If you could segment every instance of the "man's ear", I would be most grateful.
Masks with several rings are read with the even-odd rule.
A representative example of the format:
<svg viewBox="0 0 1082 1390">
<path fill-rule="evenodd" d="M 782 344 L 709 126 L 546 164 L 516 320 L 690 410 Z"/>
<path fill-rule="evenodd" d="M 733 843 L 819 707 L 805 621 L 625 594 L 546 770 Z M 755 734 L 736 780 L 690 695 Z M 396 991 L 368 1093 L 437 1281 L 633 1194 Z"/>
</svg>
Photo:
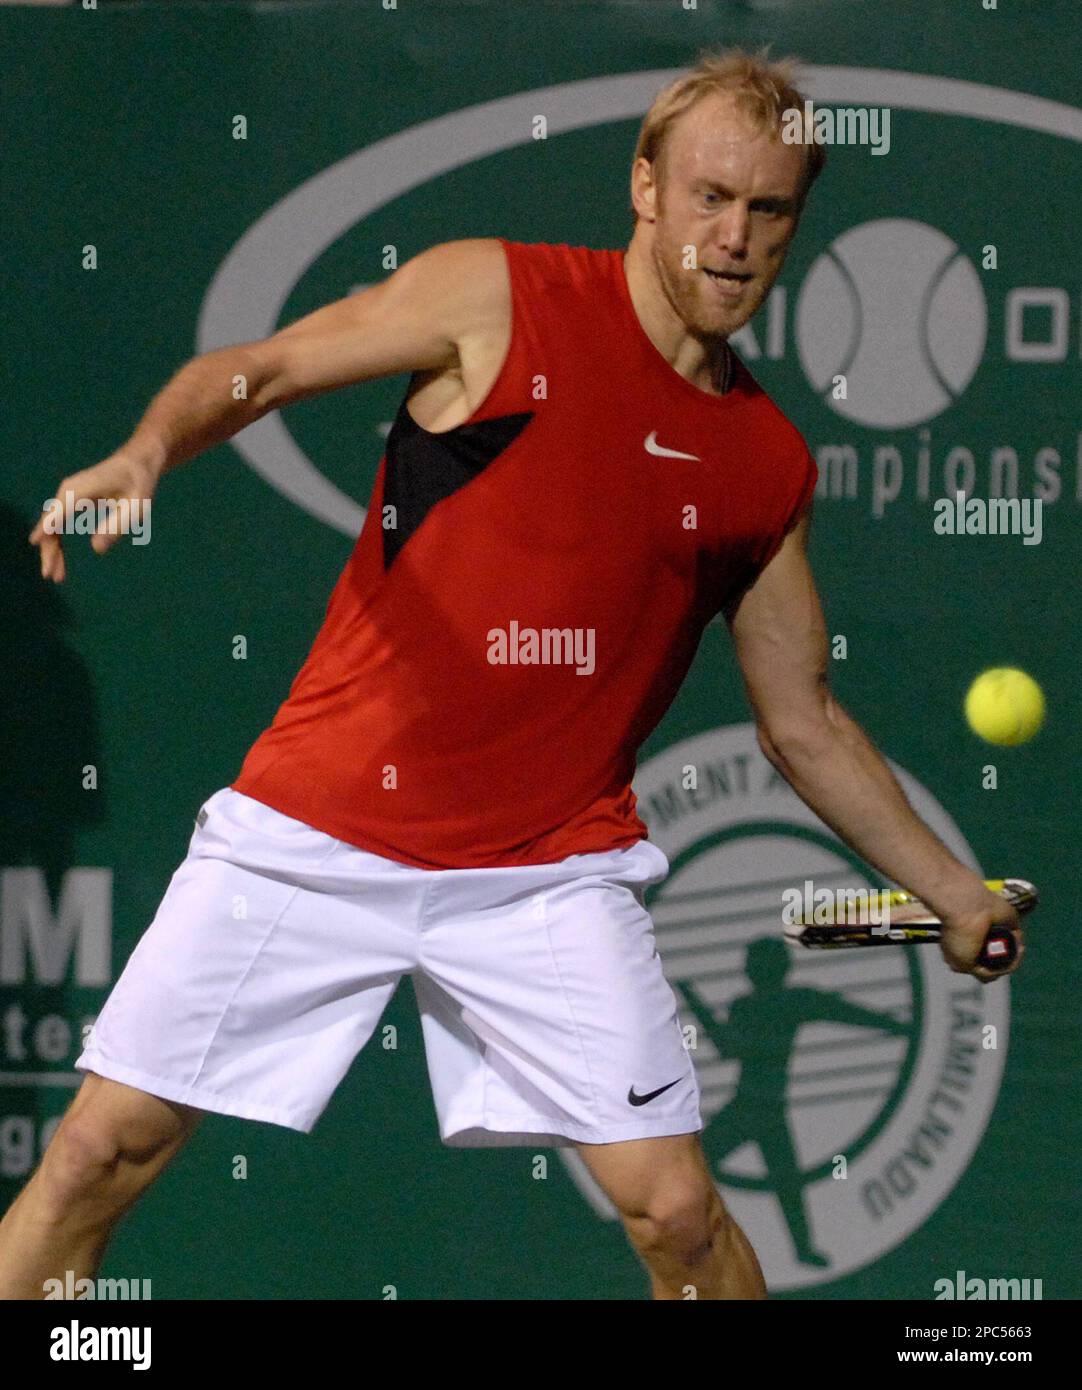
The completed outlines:
<svg viewBox="0 0 1082 1390">
<path fill-rule="evenodd" d="M 659 189 L 658 177 L 659 171 L 658 160 L 652 163 L 641 156 L 636 162 L 632 171 L 632 206 L 637 215 L 644 220 L 650 222 L 655 221 L 658 213 Z"/>
</svg>

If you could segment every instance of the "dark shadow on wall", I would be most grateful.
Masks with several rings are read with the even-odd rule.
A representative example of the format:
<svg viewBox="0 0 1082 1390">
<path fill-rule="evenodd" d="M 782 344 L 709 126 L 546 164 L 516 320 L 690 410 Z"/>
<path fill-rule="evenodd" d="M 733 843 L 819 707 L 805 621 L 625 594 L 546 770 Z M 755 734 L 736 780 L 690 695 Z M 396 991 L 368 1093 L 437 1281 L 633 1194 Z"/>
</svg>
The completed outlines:
<svg viewBox="0 0 1082 1390">
<path fill-rule="evenodd" d="M 38 552 L 26 540 L 37 519 L 6 503 L 0 507 L 0 870 L 35 868 L 41 871 L 48 897 L 46 927 L 56 922 L 64 876 L 73 865 L 76 832 L 105 820 L 104 790 L 83 790 L 84 767 L 91 763 L 101 775 L 101 742 L 96 693 L 89 669 L 69 640 L 73 614 L 61 588 L 41 578 Z M 25 887 L 0 894 L 0 1160 L 0 1213 L 27 1176 L 79 1081 L 71 1066 L 80 1051 L 83 1014 L 96 1012 L 102 993 L 74 987 L 70 953 L 62 980 L 43 984 L 28 930 Z"/>
<path fill-rule="evenodd" d="M 83 768 L 91 764 L 100 771 L 101 742 L 96 697 L 88 667 L 66 638 L 73 619 L 61 587 L 41 578 L 37 551 L 26 540 L 37 519 L 0 502 L 0 569 L 4 597 L 0 609 L 0 864 L 7 866 L 34 864 L 43 867 L 54 895 L 70 862 L 76 829 L 101 823 L 105 817 L 104 789 L 83 790 Z"/>
</svg>

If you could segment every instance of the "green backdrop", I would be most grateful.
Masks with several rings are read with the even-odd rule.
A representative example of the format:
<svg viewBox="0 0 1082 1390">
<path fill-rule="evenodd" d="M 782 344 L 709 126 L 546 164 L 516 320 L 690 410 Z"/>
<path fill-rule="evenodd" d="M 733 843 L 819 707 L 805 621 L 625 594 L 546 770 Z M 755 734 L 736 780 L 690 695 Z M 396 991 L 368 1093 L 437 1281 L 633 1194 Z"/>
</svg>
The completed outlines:
<svg viewBox="0 0 1082 1390">
<path fill-rule="evenodd" d="M 726 1191 L 759 1187 L 748 1225 L 782 1296 L 929 1299 L 940 1276 L 1041 1278 L 1045 1298 L 1079 1296 L 1077 1036 L 1069 895 L 1075 873 L 1077 620 L 1082 452 L 1078 397 L 1082 315 L 1076 232 L 1082 141 L 1074 0 L 908 0 L 770 5 L 643 3 L 192 5 L 0 11 L 4 258 L 3 751 L 0 851 L 0 1204 L 12 1198 L 73 1091 L 78 1039 L 154 912 L 206 796 L 229 781 L 281 700 L 316 631 L 352 537 L 278 489 L 228 445 L 166 479 L 155 507 L 153 543 L 95 558 L 84 540 L 68 541 L 68 583 L 42 585 L 24 537 L 57 481 L 121 444 L 156 388 L 200 347 L 241 337 L 262 311 L 281 324 L 382 275 L 385 245 L 402 259 L 435 242 L 476 234 L 613 247 L 627 241 L 627 174 L 639 118 L 667 70 L 686 66 L 705 43 L 770 44 L 814 64 L 820 102 L 891 106 L 890 154 L 837 147 L 814 193 L 773 303 L 741 341 L 749 367 L 805 434 L 825 473 L 812 550 L 832 633 L 847 638 L 834 689 L 877 742 L 953 818 L 975 863 L 1032 878 L 1045 890 L 1024 972 L 996 992 L 1002 1051 L 969 1056 L 987 1112 L 966 1118 L 971 1149 L 931 1207 L 882 1246 L 794 1277 L 754 1149 L 735 1162 Z M 415 1298 L 641 1298 L 645 1282 L 617 1226 L 597 1214 L 556 1152 L 541 1177 L 534 1150 L 455 1152 L 439 1145 L 410 986 L 391 1003 L 399 1048 L 368 1047 L 311 1137 L 214 1116 L 116 1237 L 104 1273 L 152 1280 L 155 1298 Z M 678 875 L 691 856 L 708 879 L 721 834 L 745 841 L 744 878 L 764 882 L 796 810 L 778 788 L 767 823 L 758 802 L 722 824 L 680 833 L 658 789 L 687 739 L 711 758 L 746 742 L 747 711 L 723 630 L 711 629 L 674 707 L 643 750 L 644 808 Z M 363 506 L 404 381 L 398 378 L 293 407 L 285 421 L 299 451 L 341 493 Z M 951 449 L 972 455 L 975 495 L 988 496 L 995 449 L 1016 451 L 1019 496 L 1044 496 L 1043 537 L 934 535 L 931 510 Z M 976 672 L 999 663 L 1023 666 L 1045 687 L 1046 728 L 1026 747 L 992 750 L 965 729 L 960 700 Z M 899 965 L 893 952 L 889 989 L 908 990 L 917 1023 L 890 1083 L 903 1091 L 931 1036 L 921 1028 L 936 962 Z M 511 103 L 422 132 L 389 163 L 401 186 L 385 195 L 386 167 L 360 159 L 282 213 L 283 199 L 378 142 L 504 98 Z M 835 486 L 831 449 L 855 450 L 855 487 Z M 830 1159 L 830 1095 L 806 1143 Z M 897 498 L 877 509 L 873 479 L 892 478 L 902 464 Z M 515 123 L 532 110 L 550 119 L 545 141 Z M 847 405 L 823 388 L 837 370 L 854 384 Z M 807 825 L 800 834 L 829 859 L 831 841 Z M 226 260 L 261 218 L 263 240 Z M 873 1189 L 850 1195 L 872 1224 Z M 248 660 L 232 659 L 233 635 L 247 635 Z M 921 448 L 930 455 L 928 493 L 921 496 Z M 769 1009 L 758 1040 L 770 1051 Z"/>
</svg>

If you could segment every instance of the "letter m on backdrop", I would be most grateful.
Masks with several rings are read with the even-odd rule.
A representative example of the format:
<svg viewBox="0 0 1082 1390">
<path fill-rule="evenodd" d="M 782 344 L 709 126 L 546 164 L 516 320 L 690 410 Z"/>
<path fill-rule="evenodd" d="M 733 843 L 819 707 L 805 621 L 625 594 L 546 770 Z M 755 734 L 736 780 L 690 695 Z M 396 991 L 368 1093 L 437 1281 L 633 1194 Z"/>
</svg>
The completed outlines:
<svg viewBox="0 0 1082 1390">
<path fill-rule="evenodd" d="M 112 869 L 82 867 L 65 872 L 54 913 L 43 871 L 32 866 L 0 870 L 0 985 L 13 985 L 31 981 L 45 986 L 63 983 L 74 960 L 73 983 L 82 986 L 105 986 L 111 979 Z"/>
</svg>

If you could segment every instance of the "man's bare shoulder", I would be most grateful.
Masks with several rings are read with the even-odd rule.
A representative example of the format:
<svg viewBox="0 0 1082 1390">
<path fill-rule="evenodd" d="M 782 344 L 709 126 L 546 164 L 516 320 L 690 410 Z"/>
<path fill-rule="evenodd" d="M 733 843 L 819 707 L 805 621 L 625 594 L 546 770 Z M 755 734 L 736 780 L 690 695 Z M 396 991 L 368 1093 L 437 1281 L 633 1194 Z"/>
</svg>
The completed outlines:
<svg viewBox="0 0 1082 1390">
<path fill-rule="evenodd" d="M 511 336 L 512 294 L 506 254 L 498 238 L 471 238 L 437 244 L 407 262 L 391 279 L 402 281 L 401 290 L 415 317 L 419 313 L 430 328 L 436 328 L 448 346 L 449 358 L 427 369 L 415 371 L 409 399 L 411 412 L 418 423 L 434 433 L 450 429 L 464 422 L 493 386 L 508 351 Z"/>
<path fill-rule="evenodd" d="M 415 260 L 424 259 L 434 267 L 438 265 L 445 270 L 457 270 L 464 272 L 496 274 L 506 269 L 506 255 L 500 239 L 496 237 L 478 237 L 458 239 L 437 243 L 416 255 Z"/>
<path fill-rule="evenodd" d="M 498 238 L 464 238 L 436 244 L 409 260 L 397 274 L 409 282 L 408 287 L 423 294 L 454 342 L 500 329 L 509 319 L 511 311 L 511 284 L 505 251 Z"/>
</svg>

